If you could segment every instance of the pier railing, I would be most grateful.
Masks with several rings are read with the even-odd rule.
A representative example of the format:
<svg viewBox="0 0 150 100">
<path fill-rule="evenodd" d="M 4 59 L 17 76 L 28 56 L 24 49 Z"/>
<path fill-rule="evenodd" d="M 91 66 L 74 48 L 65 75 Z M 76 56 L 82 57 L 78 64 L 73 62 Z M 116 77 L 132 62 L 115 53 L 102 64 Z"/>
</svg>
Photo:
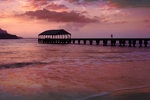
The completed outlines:
<svg viewBox="0 0 150 100">
<path fill-rule="evenodd" d="M 38 39 L 39 44 L 40 43 L 53 44 L 72 44 L 70 43 L 75 44 L 82 44 L 80 43 L 84 44 L 88 44 L 93 45 L 91 44 L 96 43 L 96 45 L 100 45 L 101 42 L 104 46 L 110 45 L 113 46 L 120 45 L 118 46 L 123 46 L 128 45 L 130 48 L 131 46 L 135 47 L 137 43 L 139 46 L 140 47 L 144 46 L 147 47 L 148 45 L 149 40 L 150 42 L 150 38 L 79 38 L 63 39 L 54 39 L 46 38 L 44 39 Z"/>
</svg>

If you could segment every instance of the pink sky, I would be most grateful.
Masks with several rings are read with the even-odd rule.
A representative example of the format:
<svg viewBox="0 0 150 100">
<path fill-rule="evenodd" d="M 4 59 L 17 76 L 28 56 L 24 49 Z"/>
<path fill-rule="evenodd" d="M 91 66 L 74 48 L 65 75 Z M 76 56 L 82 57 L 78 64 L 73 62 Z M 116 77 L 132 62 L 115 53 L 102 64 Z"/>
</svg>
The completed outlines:
<svg viewBox="0 0 150 100">
<path fill-rule="evenodd" d="M 39 33 L 40 33 L 46 30 L 57 29 L 64 29 L 72 34 L 72 37 L 90 37 L 94 38 L 100 37 L 98 38 L 110 37 L 110 34 L 113 34 L 115 38 L 116 37 L 121 37 L 119 38 L 126 37 L 138 37 L 145 38 L 149 37 L 150 39 L 150 0 L 0 0 L 0 28 L 7 31 L 9 33 L 24 37 L 37 37 Z"/>
</svg>

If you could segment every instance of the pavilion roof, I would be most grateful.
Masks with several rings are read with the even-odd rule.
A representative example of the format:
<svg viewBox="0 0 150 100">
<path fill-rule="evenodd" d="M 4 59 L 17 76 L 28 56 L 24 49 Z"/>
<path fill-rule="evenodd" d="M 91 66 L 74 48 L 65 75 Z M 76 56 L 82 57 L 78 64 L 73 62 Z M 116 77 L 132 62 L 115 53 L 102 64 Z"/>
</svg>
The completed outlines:
<svg viewBox="0 0 150 100">
<path fill-rule="evenodd" d="M 63 29 L 58 29 L 60 30 L 48 30 L 41 33 L 38 35 L 71 35 L 71 34 Z"/>
</svg>

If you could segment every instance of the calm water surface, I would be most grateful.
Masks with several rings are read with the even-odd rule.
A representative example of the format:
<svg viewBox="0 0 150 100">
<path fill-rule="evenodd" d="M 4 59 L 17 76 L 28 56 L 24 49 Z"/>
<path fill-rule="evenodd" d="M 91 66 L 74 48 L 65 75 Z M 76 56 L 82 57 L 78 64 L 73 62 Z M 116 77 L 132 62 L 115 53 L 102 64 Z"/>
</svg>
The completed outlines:
<svg viewBox="0 0 150 100">
<path fill-rule="evenodd" d="M 38 44 L 36 39 L 20 39 L 18 40 L 0 40 L 0 100 L 104 100 L 102 99 L 88 99 L 91 97 L 104 95 L 114 93 L 112 92 L 116 91 L 139 88 L 150 87 L 150 47 L 145 48 L 133 47 L 119 47 L 88 45 L 78 45 L 68 44 L 64 45 L 56 44 Z"/>
</svg>

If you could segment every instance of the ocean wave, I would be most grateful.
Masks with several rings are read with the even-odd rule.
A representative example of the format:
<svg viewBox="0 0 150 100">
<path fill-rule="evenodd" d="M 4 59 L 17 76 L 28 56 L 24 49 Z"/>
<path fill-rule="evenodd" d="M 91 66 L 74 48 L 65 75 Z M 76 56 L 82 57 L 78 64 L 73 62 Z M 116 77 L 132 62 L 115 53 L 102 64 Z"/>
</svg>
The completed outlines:
<svg viewBox="0 0 150 100">
<path fill-rule="evenodd" d="M 105 92 L 103 93 L 94 95 L 82 98 L 78 99 L 75 100 L 107 100 L 106 97 L 107 99 L 108 95 L 111 95 L 109 93 Z"/>
<path fill-rule="evenodd" d="M 44 62 L 22 62 L 20 63 L 16 63 L 6 64 L 0 65 L 0 69 L 4 69 L 15 68 L 20 68 L 31 65 L 40 64 L 48 64 Z"/>
<path fill-rule="evenodd" d="M 54 59 L 48 59 L 44 61 L 34 62 L 22 62 L 16 63 L 2 64 L 0 66 L 0 70 L 3 69 L 16 68 L 21 68 L 26 67 L 31 65 L 35 65 L 48 64 L 53 65 L 51 64 L 64 63 L 62 62 L 67 63 L 74 63 L 74 60 L 66 59 L 65 60 L 61 59 L 58 60 Z"/>
<path fill-rule="evenodd" d="M 114 53 L 121 54 L 128 53 L 132 53 L 134 51 L 101 51 L 89 50 L 83 50 L 85 51 L 80 53 L 90 53 L 101 54 Z"/>
</svg>

